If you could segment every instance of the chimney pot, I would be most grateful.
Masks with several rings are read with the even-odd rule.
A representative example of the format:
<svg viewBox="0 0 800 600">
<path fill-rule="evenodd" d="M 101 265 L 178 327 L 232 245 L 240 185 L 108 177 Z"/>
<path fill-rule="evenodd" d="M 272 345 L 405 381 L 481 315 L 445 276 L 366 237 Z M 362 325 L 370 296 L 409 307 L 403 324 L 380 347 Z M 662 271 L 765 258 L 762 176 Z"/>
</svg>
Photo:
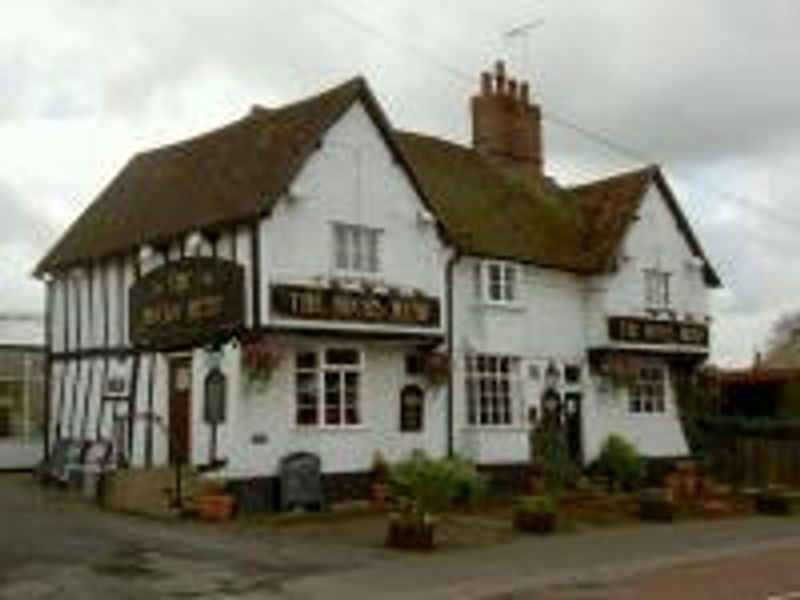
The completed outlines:
<svg viewBox="0 0 800 600">
<path fill-rule="evenodd" d="M 495 66 L 495 72 L 496 92 L 499 94 L 504 94 L 506 87 L 506 82 L 505 65 L 503 61 L 498 61 Z"/>
<path fill-rule="evenodd" d="M 492 81 L 491 74 L 487 72 L 483 72 L 481 75 L 481 94 L 486 97 L 491 95 L 492 91 Z"/>
<path fill-rule="evenodd" d="M 520 88 L 520 98 L 522 102 L 525 106 L 530 106 L 530 91 L 528 82 L 522 82 Z"/>
<path fill-rule="evenodd" d="M 518 89 L 516 80 L 512 78 L 508 82 L 508 92 L 509 96 L 516 100 L 518 98 L 517 91 Z"/>
</svg>

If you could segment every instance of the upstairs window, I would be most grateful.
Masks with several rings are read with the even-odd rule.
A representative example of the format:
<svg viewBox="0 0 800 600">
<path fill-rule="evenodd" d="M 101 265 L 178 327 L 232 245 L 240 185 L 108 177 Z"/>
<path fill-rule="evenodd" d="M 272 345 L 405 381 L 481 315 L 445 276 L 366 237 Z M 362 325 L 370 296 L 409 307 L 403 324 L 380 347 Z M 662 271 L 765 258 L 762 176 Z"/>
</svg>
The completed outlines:
<svg viewBox="0 0 800 600">
<path fill-rule="evenodd" d="M 497 261 L 484 261 L 482 265 L 482 281 L 483 297 L 486 302 L 498 304 L 508 304 L 516 302 L 518 298 L 519 272 L 518 266 L 512 263 Z"/>
<path fill-rule="evenodd" d="M 664 271 L 653 269 L 644 270 L 645 290 L 645 299 L 646 307 L 660 309 L 669 307 L 671 302 L 670 285 L 670 273 Z"/>
<path fill-rule="evenodd" d="M 333 223 L 334 257 L 335 268 L 340 271 L 359 274 L 374 274 L 380 270 L 380 247 L 381 229 L 359 225 L 354 225 L 339 223 Z"/>
</svg>

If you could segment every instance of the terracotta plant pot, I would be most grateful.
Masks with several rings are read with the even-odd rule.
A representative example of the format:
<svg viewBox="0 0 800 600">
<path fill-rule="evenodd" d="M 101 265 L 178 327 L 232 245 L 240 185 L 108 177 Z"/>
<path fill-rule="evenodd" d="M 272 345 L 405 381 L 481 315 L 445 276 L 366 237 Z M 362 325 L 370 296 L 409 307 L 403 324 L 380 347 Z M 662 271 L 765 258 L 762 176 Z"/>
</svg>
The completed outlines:
<svg viewBox="0 0 800 600">
<path fill-rule="evenodd" d="M 389 491 L 389 484 L 376 482 L 371 485 L 370 507 L 373 512 L 381 513 L 386 512 L 388 503 Z"/>
<path fill-rule="evenodd" d="M 434 546 L 434 523 L 426 522 L 415 520 L 401 520 L 390 520 L 386 543 L 391 547 L 403 549 L 424 550 L 431 550 Z"/>
<path fill-rule="evenodd" d="M 520 531 L 542 535 L 550 534 L 555 531 L 557 522 L 557 514 L 554 512 L 536 512 L 516 511 L 514 515 L 513 522 L 514 528 Z"/>
<path fill-rule="evenodd" d="M 199 519 L 207 521 L 223 521 L 228 520 L 233 516 L 234 500 L 233 496 L 222 494 L 208 495 L 200 496 L 196 502 L 196 513 Z"/>
<path fill-rule="evenodd" d="M 643 491 L 639 497 L 639 515 L 642 521 L 665 522 L 670 522 L 674 521 L 677 511 L 677 504 L 672 500 L 669 492 L 665 490 Z"/>
</svg>

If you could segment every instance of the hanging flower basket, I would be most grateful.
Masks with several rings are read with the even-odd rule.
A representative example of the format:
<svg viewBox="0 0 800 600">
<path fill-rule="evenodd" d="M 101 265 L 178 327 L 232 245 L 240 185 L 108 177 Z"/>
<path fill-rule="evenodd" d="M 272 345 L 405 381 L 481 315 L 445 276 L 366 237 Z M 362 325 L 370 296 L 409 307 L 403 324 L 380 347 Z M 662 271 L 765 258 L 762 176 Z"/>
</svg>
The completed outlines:
<svg viewBox="0 0 800 600">
<path fill-rule="evenodd" d="M 445 352 L 439 351 L 431 351 L 423 354 L 422 367 L 422 372 L 427 381 L 434 385 L 441 385 L 447 382 L 450 374 L 451 368 L 449 357 Z"/>
<path fill-rule="evenodd" d="M 242 342 L 242 365 L 251 380 L 263 382 L 267 382 L 280 364 L 283 354 L 280 349 L 273 344 L 266 341 L 262 338 L 257 339 L 247 340 Z"/>
</svg>

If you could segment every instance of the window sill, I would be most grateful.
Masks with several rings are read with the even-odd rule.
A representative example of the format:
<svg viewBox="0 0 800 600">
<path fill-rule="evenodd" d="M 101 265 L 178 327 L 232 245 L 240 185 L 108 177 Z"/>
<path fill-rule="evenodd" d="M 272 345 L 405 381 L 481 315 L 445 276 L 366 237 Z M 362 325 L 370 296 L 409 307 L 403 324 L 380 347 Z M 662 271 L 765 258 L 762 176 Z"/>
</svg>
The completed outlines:
<svg viewBox="0 0 800 600">
<path fill-rule="evenodd" d="M 369 430 L 369 428 L 363 424 L 359 425 L 345 425 L 341 426 L 329 425 L 299 425 L 295 424 L 290 428 L 292 432 L 315 433 L 349 433 L 364 432 Z"/>
<path fill-rule="evenodd" d="M 529 427 L 513 424 L 509 425 L 467 425 L 462 427 L 462 432 L 469 433 L 479 433 L 483 432 L 492 433 L 507 433 L 522 432 L 526 433 L 529 432 Z"/>
<path fill-rule="evenodd" d="M 507 302 L 499 301 L 483 300 L 476 302 L 475 307 L 481 309 L 496 310 L 512 312 L 524 312 L 527 307 L 520 301 Z"/>
</svg>

